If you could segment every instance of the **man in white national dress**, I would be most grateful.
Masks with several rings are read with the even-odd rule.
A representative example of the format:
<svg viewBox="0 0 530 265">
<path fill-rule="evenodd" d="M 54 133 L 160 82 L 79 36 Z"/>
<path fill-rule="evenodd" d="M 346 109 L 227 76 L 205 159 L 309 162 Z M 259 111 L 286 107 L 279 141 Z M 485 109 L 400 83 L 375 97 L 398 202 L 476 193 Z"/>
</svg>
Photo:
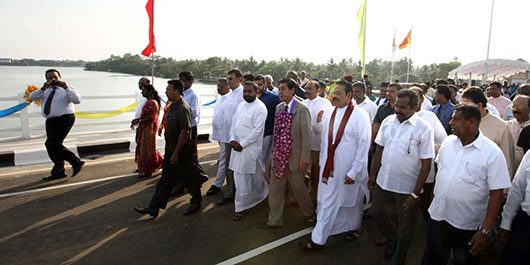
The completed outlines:
<svg viewBox="0 0 530 265">
<path fill-rule="evenodd" d="M 299 245 L 304 249 L 315 249 L 322 248 L 329 236 L 345 232 L 353 233 L 354 230 L 360 227 L 362 218 L 364 198 L 369 196 L 367 186 L 368 176 L 367 165 L 368 155 L 371 139 L 371 123 L 367 113 L 354 105 L 352 101 L 352 85 L 347 81 L 338 81 L 333 96 L 333 104 L 336 108 L 325 110 L 322 121 L 318 120 L 322 128 L 322 136 L 320 158 L 321 163 L 320 178 L 321 182 L 318 186 L 317 209 L 317 222 L 309 242 Z"/>
<path fill-rule="evenodd" d="M 248 210 L 258 204 L 266 198 L 269 192 L 269 187 L 263 175 L 263 170 L 264 166 L 261 159 L 263 137 L 267 111 L 265 104 L 259 100 L 256 100 L 258 86 L 253 81 L 244 83 L 243 94 L 244 101 L 239 104 L 233 118 L 232 125 L 230 129 L 230 145 L 233 150 L 231 154 L 229 168 L 234 172 L 235 194 L 234 202 L 235 204 L 235 213 L 233 217 L 234 222 L 240 220 L 246 217 Z"/>
</svg>

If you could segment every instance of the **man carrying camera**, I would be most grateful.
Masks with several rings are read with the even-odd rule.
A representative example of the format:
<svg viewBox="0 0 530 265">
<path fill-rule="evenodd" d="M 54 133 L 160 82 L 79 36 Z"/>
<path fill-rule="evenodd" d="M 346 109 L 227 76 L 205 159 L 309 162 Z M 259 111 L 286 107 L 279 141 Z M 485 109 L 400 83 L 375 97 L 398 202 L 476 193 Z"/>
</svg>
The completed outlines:
<svg viewBox="0 0 530 265">
<path fill-rule="evenodd" d="M 80 104 L 81 98 L 76 89 L 67 85 L 67 83 L 61 80 L 61 75 L 59 71 L 55 69 L 50 69 L 45 72 L 46 81 L 41 89 L 33 91 L 30 95 L 30 100 L 42 100 L 41 109 L 42 107 L 42 115 L 47 119 L 45 124 L 47 139 L 45 143 L 49 158 L 55 163 L 50 176 L 43 178 L 45 181 L 58 179 L 66 177 L 64 166 L 64 161 L 68 161 L 72 165 L 73 169 L 72 177 L 78 174 L 85 162 L 81 160 L 72 152 L 63 145 L 63 142 L 75 122 L 74 108 L 73 104 Z"/>
</svg>

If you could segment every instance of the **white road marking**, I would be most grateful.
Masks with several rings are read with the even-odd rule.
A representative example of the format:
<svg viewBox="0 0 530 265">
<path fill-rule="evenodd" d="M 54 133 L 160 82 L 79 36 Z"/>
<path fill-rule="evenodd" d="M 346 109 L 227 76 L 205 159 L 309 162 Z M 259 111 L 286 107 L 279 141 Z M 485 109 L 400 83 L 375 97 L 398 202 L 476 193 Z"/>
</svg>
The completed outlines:
<svg viewBox="0 0 530 265">
<path fill-rule="evenodd" d="M 139 175 L 136 173 L 130 173 L 132 174 L 127 174 L 123 175 L 115 176 L 99 179 L 90 180 L 86 181 L 79 182 L 48 187 L 36 189 L 27 190 L 18 192 L 14 192 L 2 194 L 0 194 L 0 198 L 4 198 L 9 197 L 38 192 L 51 190 L 69 187 L 82 185 L 100 182 L 116 179 L 124 178 L 129 177 L 134 177 Z M 200 162 L 201 166 L 203 164 L 207 164 L 217 162 L 217 160 L 210 160 L 208 161 Z"/>
<path fill-rule="evenodd" d="M 312 232 L 313 227 L 309 227 L 307 228 L 289 235 L 269 243 L 262 246 L 241 254 L 237 256 L 222 262 L 221 262 L 216 265 L 228 265 L 240 263 L 278 247 L 291 241 L 306 235 Z"/>
<path fill-rule="evenodd" d="M 50 170 L 49 168 L 38 168 L 40 169 L 26 170 L 18 170 L 16 171 L 3 174 L 0 174 L 0 178 L 10 176 L 12 175 L 27 174 L 42 172 L 46 172 Z M 134 156 L 130 157 L 127 157 L 112 159 L 97 161 L 91 161 L 89 159 L 85 165 L 95 165 L 108 163 L 122 161 L 134 159 Z M 217 148 L 220 146 L 216 145 L 215 145 L 208 146 L 200 147 L 198 149 L 199 151 L 204 150 Z M 67 166 L 64 168 L 71 168 L 71 166 Z"/>
</svg>

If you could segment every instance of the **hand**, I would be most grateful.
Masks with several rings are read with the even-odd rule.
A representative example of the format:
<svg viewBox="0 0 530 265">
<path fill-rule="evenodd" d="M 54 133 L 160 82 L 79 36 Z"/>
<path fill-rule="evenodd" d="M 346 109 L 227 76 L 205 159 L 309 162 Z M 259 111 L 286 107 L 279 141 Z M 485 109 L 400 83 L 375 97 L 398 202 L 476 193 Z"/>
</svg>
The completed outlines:
<svg viewBox="0 0 530 265">
<path fill-rule="evenodd" d="M 239 152 L 243 150 L 243 147 L 236 141 L 232 141 L 230 142 L 231 146 L 234 150 Z"/>
<path fill-rule="evenodd" d="M 499 231 L 499 242 L 502 247 L 504 247 L 507 243 L 510 235 L 510 231 L 500 228 Z"/>
<path fill-rule="evenodd" d="M 317 123 L 321 122 L 322 118 L 323 118 L 324 110 L 322 110 L 318 113 L 317 117 L 316 122 L 317 120 Z"/>
<path fill-rule="evenodd" d="M 140 123 L 140 119 L 133 119 L 131 122 L 131 126 L 132 126 L 136 125 Z"/>
<path fill-rule="evenodd" d="M 55 82 L 59 83 L 58 84 L 58 86 L 63 88 L 66 89 L 68 88 L 68 85 L 66 84 L 67 83 L 61 80 Z"/>
<path fill-rule="evenodd" d="M 299 162 L 298 169 L 298 171 L 304 173 L 307 169 L 308 165 L 307 164 L 303 162 Z"/>
<path fill-rule="evenodd" d="M 161 136 L 163 131 L 163 129 L 161 126 L 158 130 L 158 136 Z"/>
<path fill-rule="evenodd" d="M 41 88 L 44 92 L 47 88 L 51 87 L 51 85 L 47 80 L 46 82 L 44 82 L 43 86 Z"/>
<path fill-rule="evenodd" d="M 411 209 L 415 207 L 417 203 L 417 199 L 414 199 L 411 194 L 406 200 L 404 204 L 403 205 L 405 211 L 411 210 Z"/>
<path fill-rule="evenodd" d="M 374 186 L 376 182 L 376 176 L 372 176 L 372 174 L 369 178 L 368 183 L 368 189 L 372 192 L 373 192 Z"/>
<path fill-rule="evenodd" d="M 175 155 L 171 156 L 170 160 L 170 164 L 174 166 L 178 163 L 178 156 L 173 156 Z"/>
<path fill-rule="evenodd" d="M 477 231 L 472 238 L 468 244 L 468 245 L 472 246 L 471 250 L 468 252 L 472 255 L 475 256 L 477 255 L 486 248 L 487 244 L 487 237 L 482 232 L 478 231 Z"/>
<path fill-rule="evenodd" d="M 355 181 L 348 176 L 346 175 L 345 177 L 344 184 L 349 185 L 355 184 Z"/>
</svg>

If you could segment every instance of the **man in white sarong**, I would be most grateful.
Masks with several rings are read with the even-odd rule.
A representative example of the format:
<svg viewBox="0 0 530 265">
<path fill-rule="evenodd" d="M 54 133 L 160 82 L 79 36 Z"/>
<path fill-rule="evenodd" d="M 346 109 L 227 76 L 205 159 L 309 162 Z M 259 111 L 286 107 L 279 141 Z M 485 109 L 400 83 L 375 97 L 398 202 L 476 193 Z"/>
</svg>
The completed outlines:
<svg viewBox="0 0 530 265">
<path fill-rule="evenodd" d="M 367 186 L 368 176 L 367 165 L 371 136 L 371 124 L 368 114 L 352 103 L 352 84 L 346 81 L 338 81 L 334 91 L 333 102 L 335 108 L 326 110 L 321 121 L 322 135 L 320 158 L 321 165 L 320 178 L 321 182 L 318 186 L 317 209 L 317 222 L 312 234 L 310 241 L 300 246 L 304 249 L 315 249 L 322 248 L 329 236 L 345 232 L 352 232 L 361 226 L 364 198 L 369 196 Z"/>
<path fill-rule="evenodd" d="M 255 206 L 265 199 L 269 192 L 269 187 L 263 175 L 263 170 L 264 166 L 261 159 L 263 137 L 267 111 L 265 104 L 260 100 L 256 100 L 258 86 L 253 82 L 245 82 L 243 89 L 243 95 L 244 101 L 239 104 L 233 118 L 232 125 L 230 129 L 230 145 L 233 150 L 231 154 L 229 168 L 234 172 L 235 194 L 234 202 L 235 206 L 235 213 L 233 217 L 234 222 L 240 220 L 246 217 L 249 209 Z"/>
</svg>

